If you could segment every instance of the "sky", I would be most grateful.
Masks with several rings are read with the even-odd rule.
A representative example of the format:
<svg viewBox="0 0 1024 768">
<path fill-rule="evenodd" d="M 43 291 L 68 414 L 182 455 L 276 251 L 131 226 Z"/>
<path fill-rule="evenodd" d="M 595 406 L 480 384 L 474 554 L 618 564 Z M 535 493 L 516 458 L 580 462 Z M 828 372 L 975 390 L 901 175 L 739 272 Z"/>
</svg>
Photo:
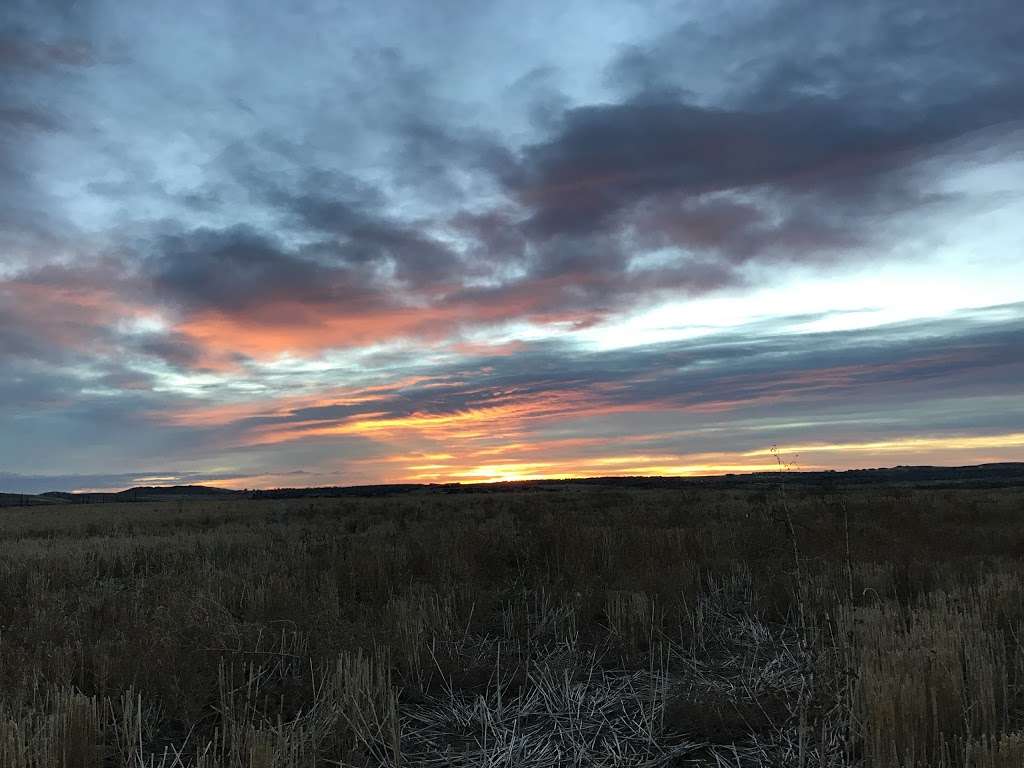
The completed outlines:
<svg viewBox="0 0 1024 768">
<path fill-rule="evenodd" d="M 465 482 L 601 475 L 701 475 L 777 468 L 776 457 L 805 470 L 1024 460 L 1024 40 L 1024 16 L 1015 0 L 939 1 L 526 0 L 226 1 L 6 0 L 0 10 L 0 491 L 32 492 L 191 483 L 253 488 L 408 482 Z"/>
</svg>

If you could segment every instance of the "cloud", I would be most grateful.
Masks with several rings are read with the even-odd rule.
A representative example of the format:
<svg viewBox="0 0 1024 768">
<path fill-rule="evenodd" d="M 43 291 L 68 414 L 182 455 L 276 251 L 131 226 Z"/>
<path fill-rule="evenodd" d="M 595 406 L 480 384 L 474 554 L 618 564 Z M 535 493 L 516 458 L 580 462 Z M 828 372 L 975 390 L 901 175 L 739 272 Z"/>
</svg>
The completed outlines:
<svg viewBox="0 0 1024 768">
<path fill-rule="evenodd" d="M 73 82 L 96 61 L 95 52 L 87 41 L 70 34 L 74 27 L 77 9 L 62 3 L 12 1 L 0 8 L 0 198 L 4 201 L 0 209 L 0 268 L 7 262 L 28 261 L 41 252 L 53 251 L 63 246 L 73 229 L 55 213 L 56 202 L 41 178 L 40 170 L 45 160 L 44 142 L 67 133 L 75 124 L 61 108 L 61 100 L 55 94 Z"/>
<path fill-rule="evenodd" d="M 908 316 L 1011 300 L 1018 232 L 1024 17 L 1006 0 L 970 4 L 781 1 L 761 4 L 569 4 L 558 10 L 499 1 L 473 13 L 440 14 L 411 3 L 386 10 L 257 3 L 246 9 L 156 3 L 139 10 L 104 0 L 70 3 L 13 1 L 0 12 L 0 429 L 32 427 L 28 453 L 1 444 L 0 463 L 59 460 L 86 473 L 103 474 L 98 460 L 193 470 L 199 461 L 261 473 L 238 456 L 275 465 L 279 451 L 341 472 L 323 457 L 347 449 L 344 466 L 372 476 L 371 457 L 444 454 L 444 441 L 495 452 L 499 440 L 524 446 L 509 462 L 538 466 L 535 441 L 600 454 L 600 440 L 635 438 L 635 466 L 702 466 L 701 449 L 681 463 L 680 432 L 729 426 L 712 448 L 724 455 L 750 429 L 808 419 L 839 439 L 858 408 L 907 426 L 898 404 L 943 429 L 973 423 L 990 430 L 1019 370 L 1019 320 L 969 317 L 844 333 L 783 335 L 785 299 L 762 324 L 648 347 L 630 334 L 634 314 L 663 316 L 695 296 L 701 308 L 758 295 L 761 284 L 803 291 L 807 275 L 842 281 L 869 263 L 891 310 L 896 286 L 906 286 Z M 963 276 L 956 299 L 927 301 L 934 274 Z M 696 333 L 706 322 L 688 309 L 652 337 Z M 581 342 L 614 332 L 626 348 L 597 352 Z M 97 447 L 84 459 L 59 446 L 70 439 Z"/>
<path fill-rule="evenodd" d="M 159 332 L 139 334 L 134 348 L 140 353 L 158 358 L 177 368 L 186 369 L 201 368 L 203 357 L 202 349 L 192 340 L 183 334 L 176 332 L 164 333 Z"/>
<path fill-rule="evenodd" d="M 300 231 L 332 237 L 314 248 L 325 251 L 338 261 L 353 269 L 366 270 L 369 276 L 385 277 L 399 286 L 428 292 L 432 285 L 452 279 L 463 264 L 448 247 L 419 230 L 426 222 L 404 223 L 372 208 L 378 193 L 361 184 L 352 197 L 345 196 L 344 191 L 332 196 L 319 192 L 331 180 L 314 177 L 304 181 L 301 191 L 293 192 L 281 189 L 266 189 L 267 200 L 277 209 L 293 217 Z"/>
<path fill-rule="evenodd" d="M 508 190 L 528 213 L 522 228 L 537 254 L 531 271 L 542 276 L 604 273 L 613 288 L 589 290 L 595 302 L 635 302 L 655 285 L 696 292 L 745 283 L 743 263 L 819 263 L 879 259 L 892 244 L 892 225 L 904 218 L 921 222 L 964 201 L 942 190 L 926 160 L 958 151 L 950 142 L 969 134 L 1024 119 L 1024 91 L 1016 74 L 1024 65 L 1024 56 L 1001 24 L 1010 11 L 1007 3 L 983 3 L 971 10 L 937 9 L 929 3 L 897 9 L 878 3 L 849 12 L 828 3 L 787 2 L 741 14 L 703 17 L 646 44 L 631 45 L 609 69 L 611 81 L 623 89 L 620 99 L 566 108 L 547 137 L 524 147 L 516 172 L 502 174 Z M 623 273 L 638 249 L 676 248 L 684 253 L 680 269 L 659 270 L 649 282 Z M 684 77 L 695 72 L 707 76 L 723 55 L 721 79 L 688 87 Z M 1005 141 L 1005 133 L 995 132 L 986 141 Z M 700 60 L 709 51 L 711 65 Z"/>
<path fill-rule="evenodd" d="M 42 267 L 19 273 L 5 280 L 0 277 L 0 317 L 4 319 L 0 355 L 19 355 L 38 359 L 59 360 L 68 352 L 82 352 L 101 353 L 109 350 L 115 335 L 113 327 L 119 319 L 141 312 L 142 308 L 122 292 L 126 284 L 122 279 L 119 263 L 112 261 L 101 261 L 85 265 L 62 266 L 46 264 Z"/>
<path fill-rule="evenodd" d="M 1011 319 L 1000 319 L 998 312 L 967 313 L 954 319 L 893 325 L 868 331 L 778 335 L 739 331 L 704 338 L 603 352 L 586 352 L 557 343 L 538 343 L 509 356 L 478 357 L 447 367 L 427 369 L 410 380 L 366 389 L 324 390 L 313 401 L 288 398 L 260 412 L 259 406 L 175 415 L 185 423 L 216 424 L 255 444 L 354 434 L 427 437 L 441 442 L 535 432 L 542 425 L 574 419 L 596 419 L 619 413 L 663 413 L 683 422 L 745 419 L 759 413 L 784 414 L 899 399 L 962 396 L 1012 394 L 1024 363 L 1017 341 L 1022 329 L 1019 306 Z"/>
<path fill-rule="evenodd" d="M 269 453 L 301 449 L 313 456 L 350 452 L 336 475 L 431 481 L 598 474 L 699 473 L 760 470 L 758 452 L 774 443 L 802 447 L 802 466 L 861 464 L 871 455 L 914 455 L 934 461 L 964 461 L 970 454 L 1005 460 L 1018 447 L 1024 420 L 1016 395 L 1024 361 L 1018 350 L 1021 306 L 966 313 L 942 320 L 897 324 L 866 331 L 817 334 L 772 334 L 756 327 L 690 340 L 602 352 L 585 352 L 558 342 L 535 343 L 511 356 L 480 356 L 447 365 L 421 367 L 418 375 L 373 386 L 334 387 L 328 374 L 320 388 L 307 394 L 164 412 L 175 428 L 200 429 L 224 442 L 220 450 Z M 398 370 L 416 369 L 408 360 Z"/>
<path fill-rule="evenodd" d="M 300 252 L 285 249 L 270 237 L 245 226 L 223 231 L 199 230 L 187 233 L 161 236 L 156 245 L 158 255 L 147 265 L 156 295 L 193 310 L 216 309 L 229 313 L 240 311 L 258 312 L 262 308 L 273 314 L 281 303 L 315 305 L 365 302 L 374 298 L 374 292 L 368 290 L 366 276 L 360 277 L 357 270 L 346 263 L 325 264 Z"/>
<path fill-rule="evenodd" d="M 89 181 L 89 213 L 101 203 L 113 225 L 107 244 L 139 279 L 131 292 L 174 313 L 176 340 L 194 351 L 165 358 L 178 365 L 224 365 L 225 337 L 237 339 L 243 355 L 262 357 L 405 338 L 435 339 L 463 328 L 519 321 L 584 327 L 632 307 L 749 284 L 754 270 L 770 265 L 842 265 L 889 256 L 894 219 L 922 220 L 961 198 L 936 188 L 920 161 L 954 136 L 1021 114 L 1019 86 L 1003 72 L 1014 56 L 987 24 L 948 14 L 890 14 L 875 6 L 860 31 L 811 50 L 804 68 L 793 54 L 802 33 L 783 27 L 791 3 L 746 16 L 710 15 L 636 42 L 607 68 L 618 93 L 612 98 L 583 100 L 551 95 L 563 72 L 537 61 L 505 80 L 520 107 L 542 98 L 546 117 L 514 137 L 460 114 L 450 86 L 410 48 L 366 44 L 352 52 L 345 70 L 329 81 L 322 67 L 309 71 L 309 92 L 250 91 L 237 96 L 247 107 L 224 116 L 203 88 L 191 93 L 203 131 L 190 131 L 173 102 L 163 105 L 179 132 L 182 155 L 203 163 L 199 182 L 171 172 L 156 147 L 131 147 L 132 137 L 119 137 L 106 151 L 124 172 Z M 965 23 L 981 87 L 968 90 L 959 78 L 943 91 L 925 87 L 927 62 L 949 57 L 935 49 Z M 723 69 L 717 88 L 685 88 L 673 81 L 686 35 L 694 50 L 733 51 L 741 65 Z M 22 71 L 33 56 L 86 63 L 86 56 L 65 56 L 40 39 L 41 54 L 10 48 Z M 138 51 L 177 98 L 185 98 L 157 51 Z M 276 102 L 303 129 L 289 132 L 273 121 L 255 122 Z M 141 138 L 162 129 L 115 100 Z M 347 115 L 321 97 L 332 82 L 340 100 L 359 105 L 358 115 Z M 895 32 L 920 22 L 920 40 L 908 49 Z M 137 86 L 126 71 L 113 67 L 107 74 Z M 282 34 L 297 34 L 291 20 L 280 19 Z M 220 62 L 235 75 L 243 60 Z M 805 7 L 808 17 L 832 16 Z M 184 33 L 174 25 L 169 40 Z"/>
<path fill-rule="evenodd" d="M 521 177 L 513 191 L 532 212 L 526 230 L 539 238 L 612 232 L 638 207 L 655 198 L 663 209 L 677 208 L 696 225 L 704 218 L 712 228 L 726 205 L 734 213 L 730 226 L 765 229 L 772 208 L 747 201 L 705 202 L 712 193 L 743 192 L 792 195 L 804 217 L 809 206 L 800 206 L 800 197 L 812 194 L 820 207 L 841 206 L 842 213 L 855 216 L 849 228 L 880 212 L 878 202 L 903 208 L 928 202 L 929 194 L 920 192 L 911 166 L 915 152 L 996 122 L 1024 117 L 1024 91 L 994 92 L 951 105 L 935 105 L 884 120 L 860 112 L 857 105 L 826 99 L 795 98 L 792 102 L 772 109 L 730 109 L 677 102 L 636 100 L 614 105 L 579 107 L 568 112 L 556 137 L 526 149 Z M 679 244 L 698 249 L 707 243 L 699 236 L 679 238 Z M 794 226 L 784 212 L 776 230 Z M 901 181 L 892 177 L 900 172 L 907 177 Z"/>
<path fill-rule="evenodd" d="M 88 45 L 82 41 L 68 40 L 57 42 L 43 42 L 6 37 L 0 37 L 0 70 L 23 70 L 31 72 L 49 71 L 56 68 L 89 66 L 95 62 L 95 55 Z"/>
</svg>

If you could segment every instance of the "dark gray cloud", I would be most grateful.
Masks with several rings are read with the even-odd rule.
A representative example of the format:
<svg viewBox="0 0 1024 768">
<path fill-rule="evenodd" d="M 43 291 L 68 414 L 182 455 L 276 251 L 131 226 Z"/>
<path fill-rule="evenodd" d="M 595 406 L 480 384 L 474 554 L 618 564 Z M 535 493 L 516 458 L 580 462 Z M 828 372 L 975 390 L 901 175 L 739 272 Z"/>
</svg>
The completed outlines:
<svg viewBox="0 0 1024 768">
<path fill-rule="evenodd" d="M 844 333 L 780 335 L 767 323 L 705 338 L 595 353 L 572 340 L 533 342 L 534 336 L 590 328 L 671 300 L 751 292 L 762 282 L 800 286 L 808 274 L 842 280 L 854 269 L 877 265 L 882 295 L 893 272 L 924 315 L 1009 299 L 1003 285 L 1022 242 L 1009 216 L 979 216 L 1020 204 L 1019 160 L 1024 114 L 1024 17 L 1009 0 L 851 4 L 789 0 L 761 4 L 509 3 L 425 5 L 407 0 L 382 7 L 257 2 L 243 10 L 227 3 L 12 2 L 0 15 L 0 431 L 27 435 L 28 451 L 0 441 L 0 465 L 59 461 L 93 476 L 120 456 L 152 466 L 192 466 L 162 459 L 203 455 L 204 446 L 241 446 L 248 432 L 306 421 L 330 426 L 379 408 L 392 415 L 449 414 L 573 392 L 586 393 L 607 408 L 674 408 L 708 429 L 718 409 L 755 418 L 796 416 L 801 406 L 840 422 L 859 406 L 894 421 L 901 401 L 934 423 L 990 424 L 1019 376 L 1019 320 L 970 317 Z M 404 373 L 427 377 L 358 401 L 246 410 L 229 427 L 176 423 L 172 417 L 198 400 L 214 405 L 400 379 Z M 964 275 L 964 294 L 977 289 L 989 269 L 997 273 L 979 294 L 928 303 L 931 276 Z M 515 354 L 484 357 L 467 339 L 520 336 Z M 899 269 L 918 258 L 913 279 Z M 83 459 L 74 445 L 95 446 Z"/>
<path fill-rule="evenodd" d="M 876 257 L 885 244 L 878 225 L 909 213 L 924 215 L 953 201 L 915 164 L 948 151 L 950 141 L 970 133 L 1024 119 L 1024 90 L 1017 75 L 1024 67 L 1024 57 L 1012 29 L 1022 30 L 1021 16 L 1002 1 L 955 8 L 927 3 L 840 8 L 828 3 L 786 2 L 763 12 L 751 9 L 732 26 L 717 26 L 714 18 L 690 21 L 663 38 L 629 47 L 609 69 L 610 77 L 626 91 L 621 101 L 567 108 L 548 139 L 525 147 L 517 173 L 504 175 L 508 187 L 530 212 L 524 231 L 550 254 L 537 267 L 543 273 L 571 273 L 585 267 L 621 271 L 637 247 L 674 247 L 709 254 L 723 263 L 718 278 L 708 281 L 700 268 L 659 273 L 656 282 L 697 290 L 743 280 L 734 263 L 759 257 L 772 261 L 816 261 Z M 716 90 L 698 92 L 685 87 L 706 47 L 729 63 Z M 620 252 L 594 246 L 593 236 L 607 239 L 625 232 L 635 235 Z M 623 292 L 642 291 L 645 285 L 628 279 L 617 281 Z M 569 256 L 573 241 L 582 244 L 580 258 Z"/>
<path fill-rule="evenodd" d="M 833 401 L 860 394 L 896 396 L 900 390 L 952 392 L 956 388 L 1011 395 L 1024 364 L 1024 352 L 1018 343 L 1024 328 L 1018 306 L 1014 320 L 992 321 L 983 312 L 949 320 L 899 324 L 866 331 L 774 336 L 767 330 L 744 329 L 699 340 L 667 343 L 612 351 L 570 354 L 556 346 L 511 357 L 496 357 L 479 362 L 491 372 L 483 377 L 469 369 L 453 372 L 452 402 L 444 402 L 445 388 L 432 383 L 420 394 L 428 402 L 455 411 L 469 407 L 469 399 L 480 398 L 478 405 L 498 392 L 534 396 L 562 389 L 602 393 L 608 404 L 631 405 L 647 404 L 673 408 L 702 407 L 714 404 L 733 407 L 760 406 L 776 399 L 807 404 L 819 399 Z M 416 402 L 415 388 L 405 389 L 402 396 Z"/>
<path fill-rule="evenodd" d="M 553 141 L 528 148 L 526 155 L 526 173 L 519 194 L 534 211 L 528 228 L 541 236 L 606 230 L 615 223 L 612 217 L 655 195 L 695 197 L 708 193 L 767 185 L 803 193 L 817 187 L 819 193 L 846 192 L 863 180 L 899 166 L 899 155 L 928 142 L 957 135 L 949 126 L 924 119 L 918 132 L 909 127 L 864 125 L 854 106 L 826 103 L 796 103 L 772 112 L 734 111 L 675 103 L 648 103 L 642 101 L 609 106 L 578 108 L 567 113 L 562 132 Z"/>
<path fill-rule="evenodd" d="M 311 302 L 391 303 L 397 289 L 415 302 L 464 304 L 472 321 L 481 303 L 544 317 L 566 310 L 596 317 L 673 292 L 693 295 L 747 282 L 746 263 L 829 263 L 881 257 L 886 221 L 905 215 L 924 216 L 960 198 L 938 190 L 915 164 L 966 133 L 1024 116 L 1024 90 L 1014 75 L 1024 63 L 1012 41 L 1017 22 L 1004 2 L 983 3 L 970 11 L 911 4 L 894 10 L 873 2 L 856 13 L 834 4 L 785 2 L 737 15 L 710 14 L 673 25 L 669 16 L 628 46 L 605 55 L 605 77 L 619 89 L 617 98 L 581 102 L 559 92 L 559 68 L 538 60 L 505 79 L 512 104 L 534 113 L 527 132 L 503 137 L 500 126 L 464 119 L 467 109 L 439 73 L 392 40 L 345 53 L 346 69 L 320 82 L 291 131 L 264 119 L 273 96 L 292 109 L 294 96 L 244 88 L 226 125 L 244 127 L 243 137 L 218 145 L 219 124 L 192 142 L 209 144 L 202 183 L 182 186 L 142 155 L 105 150 L 124 172 L 88 182 L 87 188 L 139 223 L 139 211 L 162 205 L 171 217 L 151 221 L 150 244 L 133 257 L 144 261 L 150 248 L 160 254 L 145 265 L 157 287 L 184 306 L 219 306 L 227 314 L 257 304 L 269 293 Z M 53 10 L 36 19 L 21 7 L 20 38 L 1 49 L 21 78 L 62 75 L 108 60 L 94 51 L 118 46 L 67 37 L 68 20 Z M 13 105 L 6 110 L 13 131 L 54 130 L 54 113 Z M 631 266 L 637 254 L 667 247 L 682 251 L 675 263 L 640 272 Z M 76 9 L 75 15 L 94 35 L 105 5 Z M 385 173 L 348 170 L 359 158 L 373 158 Z M 686 84 L 701 56 L 709 58 L 698 83 Z M 242 87 L 239 53 L 230 62 L 231 81 Z M 443 230 L 458 237 L 457 246 L 438 237 Z M 25 179 L 32 169 L 21 166 L 11 178 Z M 209 221 L 196 228 L 188 219 L 200 214 Z M 202 105 L 199 89 L 185 101 Z M 281 34 L 295 35 L 289 19 Z"/>
<path fill-rule="evenodd" d="M 202 349 L 198 344 L 182 334 L 173 332 L 169 333 L 155 332 L 148 334 L 140 334 L 135 340 L 134 348 L 141 354 L 156 357 L 179 369 L 201 369 Z"/>
<path fill-rule="evenodd" d="M 355 279 L 356 273 L 344 264 L 329 266 L 285 248 L 269 236 L 245 226 L 223 231 L 203 230 L 162 236 L 155 244 L 158 254 L 149 267 L 157 296 L 180 302 L 189 308 L 216 309 L 231 313 L 287 302 L 318 304 L 366 299 L 366 288 Z"/>
<path fill-rule="evenodd" d="M 855 102 L 876 116 L 905 114 L 909 110 L 942 103 L 959 104 L 972 94 L 985 93 L 1012 85 L 1022 55 L 1016 41 L 1024 25 L 1012 0 L 988 0 L 967 4 L 915 0 L 897 5 L 873 0 L 856 5 L 808 0 L 780 0 L 742 9 L 744 13 L 710 14 L 669 23 L 658 36 L 629 45 L 607 71 L 608 80 L 626 94 L 672 93 L 684 98 L 764 108 L 792 103 L 793 99 L 823 97 Z"/>
<path fill-rule="evenodd" d="M 74 124 L 48 94 L 75 82 L 79 74 L 95 62 L 95 54 L 88 42 L 74 35 L 75 10 L 62 3 L 35 3 L 13 0 L 0 8 L 0 201 L 0 262 L 25 260 L 32 254 L 62 247 L 76 230 L 57 215 L 53 197 L 40 181 L 41 140 L 70 130 Z"/>
</svg>

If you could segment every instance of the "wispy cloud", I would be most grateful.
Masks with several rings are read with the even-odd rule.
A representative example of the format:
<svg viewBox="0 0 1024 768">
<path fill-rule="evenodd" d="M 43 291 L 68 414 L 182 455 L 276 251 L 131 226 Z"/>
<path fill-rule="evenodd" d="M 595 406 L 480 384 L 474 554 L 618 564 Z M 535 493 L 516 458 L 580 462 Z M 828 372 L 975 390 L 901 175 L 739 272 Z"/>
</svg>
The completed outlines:
<svg viewBox="0 0 1024 768">
<path fill-rule="evenodd" d="M 0 15 L 0 468 L 29 477 L 44 465 L 58 484 L 164 474 L 271 485 L 305 471 L 308 482 L 723 471 L 760 466 L 764 445 L 791 441 L 824 466 L 850 461 L 976 459 L 1014 454 L 1020 422 L 1023 176 L 1022 15 L 1006 0 L 957 5 L 780 1 L 754 6 L 492 3 L 473 9 L 402 2 L 389 9 L 258 2 L 243 11 L 228 4 L 156 3 L 137 8 L 104 0 L 68 4 L 12 1 Z M 712 317 L 716 301 L 763 302 L 766 288 L 776 300 L 745 313 Z M 827 282 L 843 311 L 829 314 L 814 295 Z"/>
</svg>

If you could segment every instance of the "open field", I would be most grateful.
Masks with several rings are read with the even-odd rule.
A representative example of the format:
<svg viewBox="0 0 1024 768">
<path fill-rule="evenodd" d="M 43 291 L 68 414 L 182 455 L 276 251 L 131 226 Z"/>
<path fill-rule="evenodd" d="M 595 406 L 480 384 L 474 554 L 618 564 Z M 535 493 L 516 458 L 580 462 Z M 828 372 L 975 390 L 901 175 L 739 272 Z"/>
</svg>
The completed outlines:
<svg viewBox="0 0 1024 768">
<path fill-rule="evenodd" d="M 0 511 L 0 764 L 3 768 L 397 766 L 815 766 L 1020 768 L 1024 758 L 1024 489 L 758 483 L 721 487 L 638 488 L 575 484 L 461 494 L 414 492 L 376 498 L 192 499 L 12 507 Z"/>
</svg>

